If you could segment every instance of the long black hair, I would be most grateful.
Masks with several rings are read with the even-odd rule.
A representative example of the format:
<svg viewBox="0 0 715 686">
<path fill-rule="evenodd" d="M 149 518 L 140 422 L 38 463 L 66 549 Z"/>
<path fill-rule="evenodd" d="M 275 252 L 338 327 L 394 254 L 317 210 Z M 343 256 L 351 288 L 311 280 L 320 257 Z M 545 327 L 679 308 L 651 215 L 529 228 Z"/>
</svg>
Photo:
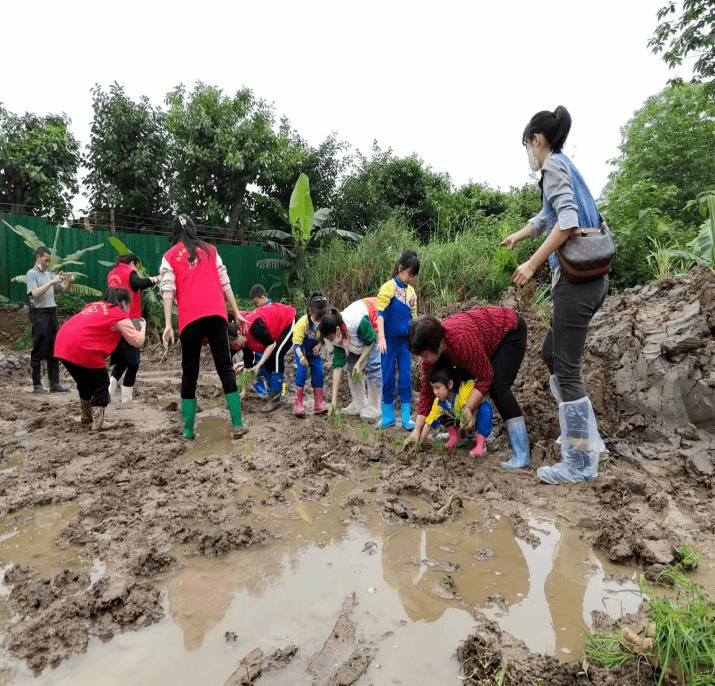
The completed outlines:
<svg viewBox="0 0 715 686">
<path fill-rule="evenodd" d="M 198 237 L 196 226 L 191 218 L 185 214 L 180 214 L 174 218 L 172 226 L 171 243 L 174 245 L 179 242 L 183 242 L 192 260 L 200 260 L 197 249 L 200 249 L 207 254 L 209 253 L 207 244 Z"/>
<path fill-rule="evenodd" d="M 130 305 L 132 297 L 130 293 L 127 289 L 115 287 L 108 287 L 103 294 L 103 301 L 116 306 Z"/>
<path fill-rule="evenodd" d="M 138 266 L 141 262 L 140 258 L 131 252 L 128 252 L 122 255 L 118 255 L 115 261 L 115 265 L 124 264 L 133 264 Z"/>
<path fill-rule="evenodd" d="M 553 152 L 557 153 L 561 151 L 570 131 L 571 125 L 571 117 L 567 109 L 562 106 L 558 106 L 553 112 L 549 111 L 540 111 L 532 117 L 525 129 L 522 136 L 522 143 L 525 144 L 531 141 L 534 135 L 539 133 L 543 134 L 546 139 L 549 143 Z"/>
</svg>

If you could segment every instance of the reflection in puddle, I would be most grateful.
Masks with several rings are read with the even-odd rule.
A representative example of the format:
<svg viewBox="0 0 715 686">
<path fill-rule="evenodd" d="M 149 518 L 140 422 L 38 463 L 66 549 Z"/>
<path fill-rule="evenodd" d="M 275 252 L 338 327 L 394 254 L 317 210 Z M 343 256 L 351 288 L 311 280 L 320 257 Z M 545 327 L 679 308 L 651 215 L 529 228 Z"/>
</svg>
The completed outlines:
<svg viewBox="0 0 715 686">
<path fill-rule="evenodd" d="M 238 440 L 232 438 L 230 422 L 223 417 L 215 416 L 209 416 L 197 421 L 196 431 L 198 435 L 195 441 L 191 442 L 187 450 L 181 458 L 183 464 L 189 464 L 196 461 L 201 462 L 211 458 L 238 456 L 245 456 L 250 454 L 255 446 L 249 437 Z"/>
<path fill-rule="evenodd" d="M 62 504 L 45 506 L 29 510 L 20 511 L 0 518 L 0 561 L 29 566 L 37 570 L 42 578 L 51 578 L 66 568 L 72 571 L 88 571 L 90 563 L 82 558 L 83 550 L 77 546 L 57 543 L 57 540 L 66 525 L 78 515 L 80 508 L 75 505 Z"/>
<path fill-rule="evenodd" d="M 262 675 L 260 685 L 307 683 L 306 662 L 320 649 L 334 625 L 346 597 L 355 599 L 353 614 L 359 645 L 370 648 L 376 656 L 360 683 L 417 683 L 452 684 L 460 683 L 454 650 L 473 628 L 472 608 L 480 609 L 531 648 L 572 660 L 581 651 L 592 609 L 605 609 L 617 616 L 638 606 L 639 597 L 603 580 L 614 571 L 631 574 L 626 568 L 616 569 L 601 562 L 579 538 L 577 532 L 543 519 L 529 519 L 530 532 L 539 539 L 534 547 L 515 537 L 510 519 L 492 515 L 487 506 L 467 500 L 458 520 L 433 527 L 413 527 L 387 522 L 380 512 L 381 497 L 369 492 L 365 483 L 343 482 L 326 501 L 264 505 L 260 490 L 254 488 L 257 503 L 250 517 L 266 520 L 279 539 L 259 548 L 238 551 L 219 559 L 196 556 L 191 545 L 172 551 L 185 565 L 165 578 L 167 618 L 141 632 L 122 634 L 106 644 L 93 640 L 87 653 L 73 658 L 35 679 L 18 666 L 10 684 L 95 684 L 100 674 L 102 684 L 150 683 L 156 686 L 224 682 L 247 653 L 258 646 L 266 653 L 293 643 L 299 646 L 298 656 L 286 668 Z M 341 505 L 352 491 L 359 491 L 366 502 L 359 506 L 358 524 Z M 409 507 L 425 510 L 426 505 L 417 499 L 402 498 Z M 101 563 L 95 562 L 94 573 L 102 573 Z"/>
</svg>

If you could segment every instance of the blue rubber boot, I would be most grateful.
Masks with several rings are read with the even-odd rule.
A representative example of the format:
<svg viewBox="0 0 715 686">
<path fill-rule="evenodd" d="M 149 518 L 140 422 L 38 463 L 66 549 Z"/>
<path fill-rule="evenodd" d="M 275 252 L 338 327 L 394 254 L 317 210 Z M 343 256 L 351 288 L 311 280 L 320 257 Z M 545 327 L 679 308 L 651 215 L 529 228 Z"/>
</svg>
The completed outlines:
<svg viewBox="0 0 715 686">
<path fill-rule="evenodd" d="M 523 415 L 506 421 L 505 424 L 512 449 L 512 457 L 509 461 L 499 463 L 504 469 L 516 469 L 523 468 L 529 465 L 530 461 L 530 449 L 528 435 Z"/>
<path fill-rule="evenodd" d="M 407 403 L 401 403 L 401 424 L 404 429 L 410 431 L 414 428 L 415 424 L 411 419 L 411 404 Z"/>
<path fill-rule="evenodd" d="M 383 403 L 381 406 L 382 415 L 381 428 L 387 428 L 395 425 L 396 422 L 394 408 L 394 404 L 387 404 Z"/>
<path fill-rule="evenodd" d="M 185 399 L 181 398 L 181 410 L 183 422 L 183 436 L 190 439 L 194 439 L 196 436 L 194 429 L 195 419 L 197 407 L 197 402 L 196 398 L 190 399 Z"/>
<path fill-rule="evenodd" d="M 279 372 L 271 372 L 269 379 L 269 398 L 265 407 L 265 411 L 268 412 L 275 410 L 282 405 L 283 374 Z"/>
<path fill-rule="evenodd" d="M 268 384 L 269 380 L 268 373 L 266 372 L 264 367 L 261 367 L 259 371 L 259 377 L 255 383 L 250 386 L 251 390 L 261 397 L 267 398 L 269 397 Z"/>
</svg>

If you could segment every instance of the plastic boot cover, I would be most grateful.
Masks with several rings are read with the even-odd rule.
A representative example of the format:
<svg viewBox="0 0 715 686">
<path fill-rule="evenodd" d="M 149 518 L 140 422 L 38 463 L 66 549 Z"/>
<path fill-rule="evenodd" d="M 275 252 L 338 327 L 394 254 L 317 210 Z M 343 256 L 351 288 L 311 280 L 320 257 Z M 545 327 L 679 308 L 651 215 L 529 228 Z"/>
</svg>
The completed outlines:
<svg viewBox="0 0 715 686">
<path fill-rule="evenodd" d="M 516 469 L 528 466 L 530 462 L 530 452 L 529 439 L 523 415 L 506 420 L 505 424 L 512 449 L 512 458 L 507 462 L 501 462 L 500 465 L 506 469 Z"/>
<path fill-rule="evenodd" d="M 367 400 L 365 408 L 361 411 L 360 416 L 364 421 L 376 421 L 381 419 L 381 394 L 382 390 L 381 385 L 368 378 L 366 381 L 367 385 Z"/>
<path fill-rule="evenodd" d="M 401 424 L 404 429 L 410 431 L 414 428 L 415 424 L 411 419 L 411 404 L 407 403 L 402 403 L 401 408 Z"/>
<path fill-rule="evenodd" d="M 562 437 L 561 449 L 562 461 L 555 465 L 538 469 L 537 474 L 542 481 L 552 484 L 575 483 L 596 478 L 598 471 L 598 456 L 602 442 L 599 435 L 590 399 L 587 396 L 576 401 L 559 403 L 559 417 Z"/>
<path fill-rule="evenodd" d="M 133 395 L 134 387 L 121 386 L 121 403 L 128 403 L 133 401 Z"/>
<path fill-rule="evenodd" d="M 346 416 L 359 416 L 365 407 L 366 402 L 365 397 L 365 386 L 363 378 L 356 382 L 352 379 L 352 373 L 348 370 L 348 382 L 351 394 L 351 403 L 346 407 L 342 409 L 341 413 Z M 333 404 L 337 405 L 337 399 L 333 399 Z"/>
</svg>

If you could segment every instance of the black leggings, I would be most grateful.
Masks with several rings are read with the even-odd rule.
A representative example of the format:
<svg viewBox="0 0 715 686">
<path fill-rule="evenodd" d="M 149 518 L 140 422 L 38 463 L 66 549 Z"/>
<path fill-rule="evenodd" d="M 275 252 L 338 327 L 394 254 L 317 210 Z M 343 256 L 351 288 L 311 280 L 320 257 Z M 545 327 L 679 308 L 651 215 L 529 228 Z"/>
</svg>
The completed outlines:
<svg viewBox="0 0 715 686">
<path fill-rule="evenodd" d="M 136 347 L 129 345 L 125 339 L 122 339 L 113 352 L 110 358 L 110 365 L 113 365 L 111 376 L 118 380 L 124 375 L 123 386 L 128 387 L 133 387 L 135 383 L 140 362 L 140 349 Z"/>
<path fill-rule="evenodd" d="M 187 325 L 182 331 L 180 335 L 182 350 L 182 372 L 181 399 L 194 399 L 196 395 L 196 389 L 199 372 L 201 350 L 203 339 L 206 338 L 212 354 L 216 370 L 221 381 L 224 393 L 229 394 L 237 391 L 236 379 L 231 362 L 227 325 L 226 320 L 219 316 L 212 316 L 196 320 Z"/>
<path fill-rule="evenodd" d="M 62 359 L 63 364 L 76 383 L 80 399 L 88 401 L 91 406 L 96 407 L 106 407 L 109 402 L 109 376 L 105 367 L 97 368 L 89 368 L 78 365 Z"/>
<path fill-rule="evenodd" d="M 517 328 L 506 335 L 490 359 L 494 373 L 492 383 L 489 389 L 490 396 L 497 410 L 504 421 L 523 415 L 521 409 L 512 391 L 512 386 L 516 378 L 526 351 L 527 343 L 527 327 L 523 318 L 519 315 Z"/>
</svg>

